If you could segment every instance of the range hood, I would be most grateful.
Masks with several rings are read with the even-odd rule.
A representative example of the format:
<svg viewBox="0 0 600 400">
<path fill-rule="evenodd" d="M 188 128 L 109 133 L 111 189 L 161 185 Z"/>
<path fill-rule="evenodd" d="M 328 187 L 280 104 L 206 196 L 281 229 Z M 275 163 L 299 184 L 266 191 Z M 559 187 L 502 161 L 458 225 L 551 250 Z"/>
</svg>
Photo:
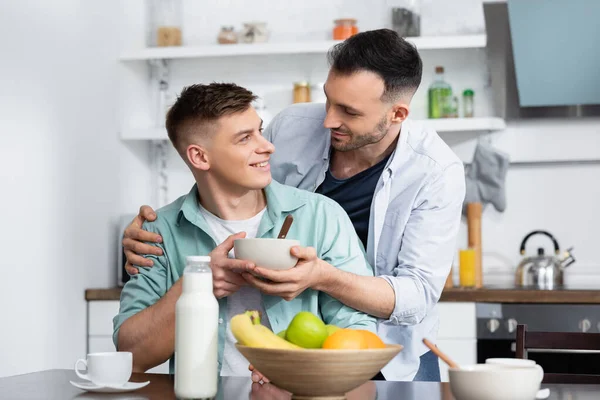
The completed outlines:
<svg viewBox="0 0 600 400">
<path fill-rule="evenodd" d="M 600 25 L 597 21 L 600 14 L 600 1 L 580 0 L 488 0 L 483 3 L 487 37 L 487 48 L 492 87 L 497 115 L 507 119 L 553 117 L 583 117 L 600 115 Z"/>
</svg>

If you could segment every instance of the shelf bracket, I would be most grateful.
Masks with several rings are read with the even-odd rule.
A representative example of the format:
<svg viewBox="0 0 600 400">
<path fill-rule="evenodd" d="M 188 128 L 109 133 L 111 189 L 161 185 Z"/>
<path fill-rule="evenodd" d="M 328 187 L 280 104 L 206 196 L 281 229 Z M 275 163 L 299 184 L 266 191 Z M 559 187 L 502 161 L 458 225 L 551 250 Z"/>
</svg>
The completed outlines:
<svg viewBox="0 0 600 400">
<path fill-rule="evenodd" d="M 165 206 L 168 202 L 168 170 L 167 172 L 168 150 L 171 143 L 167 140 L 153 140 L 150 145 L 150 160 L 152 167 L 152 187 L 153 203 L 158 208 Z M 156 99 L 154 113 L 156 126 L 164 127 L 170 78 L 169 62 L 165 59 L 153 59 L 147 61 L 151 67 L 151 80 L 154 94 Z"/>
<path fill-rule="evenodd" d="M 153 91 L 156 97 L 155 121 L 156 126 L 164 126 L 166 113 L 168 105 L 168 93 L 170 85 L 170 74 L 169 61 L 165 59 L 154 59 L 148 61 L 152 68 L 151 77 Z"/>
<path fill-rule="evenodd" d="M 151 59 L 147 61 L 153 69 L 153 74 L 159 82 L 162 80 L 166 81 L 168 85 L 169 71 L 169 60 L 165 59 Z"/>
<path fill-rule="evenodd" d="M 170 142 L 166 140 L 156 140 L 151 142 L 150 157 L 152 168 L 152 185 L 153 203 L 156 205 L 156 209 L 164 206 L 168 204 L 168 172 L 167 168 L 168 152 Z"/>
</svg>

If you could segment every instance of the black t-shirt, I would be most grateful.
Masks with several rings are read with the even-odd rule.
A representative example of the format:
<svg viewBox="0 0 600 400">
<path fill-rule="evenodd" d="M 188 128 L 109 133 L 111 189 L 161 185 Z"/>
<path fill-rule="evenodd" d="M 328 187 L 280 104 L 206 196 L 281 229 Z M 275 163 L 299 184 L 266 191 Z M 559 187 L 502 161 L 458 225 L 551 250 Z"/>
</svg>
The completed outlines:
<svg viewBox="0 0 600 400">
<path fill-rule="evenodd" d="M 316 192 L 324 195 L 334 200 L 340 204 L 349 216 L 360 239 L 366 250 L 368 234 L 371 203 L 377 183 L 391 154 L 377 164 L 347 179 L 341 180 L 334 177 L 328 169 L 323 183 L 317 188 Z"/>
</svg>

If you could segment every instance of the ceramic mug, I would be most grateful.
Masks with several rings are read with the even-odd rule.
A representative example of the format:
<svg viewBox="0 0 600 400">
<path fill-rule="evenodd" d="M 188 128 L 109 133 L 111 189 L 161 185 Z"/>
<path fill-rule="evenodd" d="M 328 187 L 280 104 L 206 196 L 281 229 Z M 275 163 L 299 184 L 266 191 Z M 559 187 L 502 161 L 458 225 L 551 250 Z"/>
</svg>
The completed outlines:
<svg viewBox="0 0 600 400">
<path fill-rule="evenodd" d="M 103 353 L 94 353 L 88 354 L 86 359 L 80 359 L 75 362 L 75 373 L 82 379 L 90 381 L 99 386 L 122 386 L 129 381 L 132 373 L 132 352 L 105 352 Z M 78 368 L 81 363 L 88 369 L 86 374 L 80 372 Z"/>
<path fill-rule="evenodd" d="M 509 358 L 491 358 L 486 360 L 486 364 L 498 365 L 499 366 L 517 368 L 534 368 L 538 370 L 539 378 L 540 383 L 543 379 L 544 375 L 544 371 L 542 367 L 532 360 L 525 359 Z"/>
</svg>

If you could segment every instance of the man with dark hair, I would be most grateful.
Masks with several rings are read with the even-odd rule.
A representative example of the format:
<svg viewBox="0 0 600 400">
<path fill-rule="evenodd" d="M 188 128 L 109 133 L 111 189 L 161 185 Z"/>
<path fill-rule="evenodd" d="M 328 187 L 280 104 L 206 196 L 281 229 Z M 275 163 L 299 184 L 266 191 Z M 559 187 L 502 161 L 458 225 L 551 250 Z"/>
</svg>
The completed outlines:
<svg viewBox="0 0 600 400">
<path fill-rule="evenodd" d="M 322 317 L 327 324 L 376 331 L 375 318 L 344 305 L 324 292 L 308 289 L 293 298 L 286 295 L 264 296 L 236 271 L 254 268 L 249 262 L 230 258 L 234 240 L 246 237 L 276 238 L 287 214 L 295 219 L 287 237 L 299 240 L 304 247 L 296 247 L 292 250 L 299 260 L 297 266 L 322 263 L 360 275 L 373 276 L 359 240 L 346 213 L 338 204 L 324 196 L 297 189 L 272 181 L 269 162 L 275 147 L 262 136 L 262 122 L 250 103 L 256 98 L 251 92 L 235 84 L 215 84 L 186 87 L 167 115 L 166 125 L 170 139 L 192 172 L 196 183 L 189 193 L 159 210 L 155 222 L 144 223 L 144 229 L 162 236 L 162 243 L 156 245 L 162 254 L 146 256 L 154 262 L 154 268 L 143 268 L 126 283 L 121 294 L 119 314 L 114 318 L 114 343 L 119 350 L 133 352 L 134 370 L 142 372 L 164 362 L 174 354 L 175 304 L 181 293 L 183 272 L 186 257 L 192 255 L 210 255 L 213 278 L 213 291 L 219 302 L 219 372 L 225 376 L 250 376 L 248 362 L 237 350 L 228 322 L 233 316 L 249 309 L 260 310 L 262 323 L 277 332 L 284 330 L 299 311 L 309 311 Z M 314 287 L 313 282 L 306 281 L 306 288 Z"/>
<path fill-rule="evenodd" d="M 265 135 L 279 150 L 272 158 L 273 178 L 284 184 L 320 193 L 338 202 L 348 214 L 366 250 L 368 260 L 377 277 L 361 277 L 322 265 L 315 269 L 305 267 L 284 271 L 269 271 L 256 266 L 252 274 L 242 274 L 244 279 L 263 293 L 288 296 L 300 293 L 315 274 L 321 277 L 312 287 L 322 290 L 345 304 L 379 318 L 378 331 L 384 342 L 403 344 L 404 350 L 384 368 L 378 378 L 392 380 L 440 380 L 437 357 L 423 345 L 422 338 L 435 339 L 439 322 L 436 307 L 453 260 L 465 191 L 464 167 L 461 161 L 434 131 L 408 119 L 411 100 L 421 82 L 422 62 L 416 49 L 393 31 L 383 29 L 360 33 L 335 46 L 328 54 L 331 68 L 325 84 L 326 104 L 295 104 L 279 113 L 267 128 Z M 156 240 L 139 228 L 143 219 L 153 219 L 151 207 L 141 207 L 139 215 L 126 230 L 124 239 L 128 260 L 135 266 L 142 260 L 133 252 L 138 240 Z M 257 279 L 254 275 L 263 276 L 267 281 Z M 139 246 L 142 253 L 149 249 Z"/>
</svg>

